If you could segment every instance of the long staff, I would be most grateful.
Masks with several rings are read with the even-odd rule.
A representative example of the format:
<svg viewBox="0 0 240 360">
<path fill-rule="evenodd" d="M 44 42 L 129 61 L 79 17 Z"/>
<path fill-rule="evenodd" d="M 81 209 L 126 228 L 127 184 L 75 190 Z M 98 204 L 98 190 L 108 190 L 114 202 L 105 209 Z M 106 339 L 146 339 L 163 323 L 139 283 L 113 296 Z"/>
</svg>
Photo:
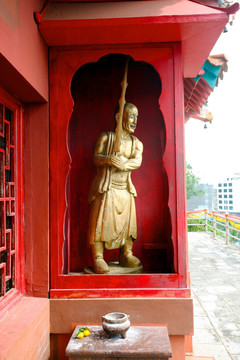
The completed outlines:
<svg viewBox="0 0 240 360">
<path fill-rule="evenodd" d="M 126 91 L 128 84 L 127 82 L 128 66 L 130 58 L 130 56 L 128 56 L 126 60 L 123 79 L 121 83 L 122 90 L 121 92 L 121 96 L 119 102 L 119 116 L 117 121 L 117 125 L 115 131 L 116 135 L 114 144 L 113 148 L 113 152 L 116 153 L 120 151 L 120 147 L 122 128 L 122 124 L 123 116 L 124 106 L 126 102 L 125 97 Z"/>
</svg>

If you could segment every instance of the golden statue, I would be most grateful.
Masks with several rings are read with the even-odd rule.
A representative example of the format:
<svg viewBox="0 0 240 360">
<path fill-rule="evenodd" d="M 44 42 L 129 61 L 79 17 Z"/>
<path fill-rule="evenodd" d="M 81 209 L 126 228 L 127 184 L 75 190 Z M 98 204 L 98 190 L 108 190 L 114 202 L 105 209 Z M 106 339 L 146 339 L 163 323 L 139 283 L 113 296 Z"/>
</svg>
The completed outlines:
<svg viewBox="0 0 240 360">
<path fill-rule="evenodd" d="M 134 197 L 137 196 L 135 188 L 131 180 L 131 171 L 137 169 L 141 166 L 142 159 L 143 145 L 133 134 L 137 124 L 138 110 L 136 106 L 130 103 L 125 102 L 127 63 L 125 69 L 125 77 L 122 84 L 123 89 L 119 104 L 115 112 L 115 118 L 117 125 L 116 132 L 105 132 L 101 134 L 97 141 L 94 156 L 94 162 L 97 167 L 97 175 L 94 180 L 89 195 L 89 202 L 91 206 L 89 220 L 88 237 L 89 243 L 92 247 L 93 265 L 94 272 L 100 274 L 108 273 L 110 270 L 108 265 L 104 260 L 104 249 L 113 249 L 120 248 L 119 262 L 120 266 L 133 268 L 142 266 L 140 260 L 132 254 L 133 241 L 137 238 L 137 231 L 135 202 Z"/>
</svg>

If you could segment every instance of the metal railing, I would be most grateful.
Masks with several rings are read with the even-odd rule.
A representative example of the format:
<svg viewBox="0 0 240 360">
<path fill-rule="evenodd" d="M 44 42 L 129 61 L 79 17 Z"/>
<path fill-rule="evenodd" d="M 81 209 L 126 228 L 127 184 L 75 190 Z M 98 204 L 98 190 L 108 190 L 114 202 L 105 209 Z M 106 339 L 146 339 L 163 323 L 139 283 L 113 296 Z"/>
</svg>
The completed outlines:
<svg viewBox="0 0 240 360">
<path fill-rule="evenodd" d="M 227 214 L 220 214 L 214 211 L 209 211 L 206 209 L 202 210 L 199 210 L 187 212 L 187 217 L 188 231 L 203 231 L 212 233 L 215 239 L 217 235 L 225 238 L 227 244 L 229 244 L 229 241 L 236 243 L 240 246 L 240 217 L 234 216 Z"/>
</svg>

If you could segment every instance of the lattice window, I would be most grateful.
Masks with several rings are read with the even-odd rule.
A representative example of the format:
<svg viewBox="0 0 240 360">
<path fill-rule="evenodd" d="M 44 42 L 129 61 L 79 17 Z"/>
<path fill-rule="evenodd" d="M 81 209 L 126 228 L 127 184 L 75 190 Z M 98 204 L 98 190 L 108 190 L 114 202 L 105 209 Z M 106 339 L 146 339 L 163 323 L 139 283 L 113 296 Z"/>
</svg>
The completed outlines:
<svg viewBox="0 0 240 360">
<path fill-rule="evenodd" d="M 2 104 L 0 104 L 0 232 L 1 230 L 0 239 L 0 297 L 4 296 L 8 291 L 15 287 L 16 269 L 16 250 L 15 207 L 15 150 L 15 123 L 14 112 L 9 109 Z"/>
</svg>

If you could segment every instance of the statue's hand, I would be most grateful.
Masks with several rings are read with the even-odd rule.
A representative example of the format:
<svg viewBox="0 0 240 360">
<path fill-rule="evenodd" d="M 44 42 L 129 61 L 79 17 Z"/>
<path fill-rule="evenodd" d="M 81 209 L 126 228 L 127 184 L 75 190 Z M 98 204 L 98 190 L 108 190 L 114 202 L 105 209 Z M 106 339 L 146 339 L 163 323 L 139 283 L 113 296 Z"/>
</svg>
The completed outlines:
<svg viewBox="0 0 240 360">
<path fill-rule="evenodd" d="M 116 167 L 117 168 L 124 171 L 125 170 L 126 170 L 125 166 L 125 162 L 120 158 L 117 156 L 113 155 L 109 157 L 109 165 L 112 166 Z"/>
</svg>

